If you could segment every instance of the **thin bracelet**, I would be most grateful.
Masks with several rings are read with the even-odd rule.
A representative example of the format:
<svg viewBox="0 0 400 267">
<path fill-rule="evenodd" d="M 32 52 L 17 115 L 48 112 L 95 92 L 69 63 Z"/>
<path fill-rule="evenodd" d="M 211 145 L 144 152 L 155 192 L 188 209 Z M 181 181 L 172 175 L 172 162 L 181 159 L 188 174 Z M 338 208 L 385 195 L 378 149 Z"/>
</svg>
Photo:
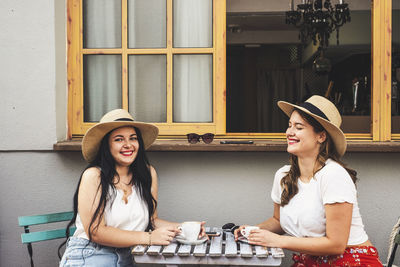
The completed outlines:
<svg viewBox="0 0 400 267">
<path fill-rule="evenodd" d="M 148 241 L 149 245 L 153 244 L 151 242 L 151 238 L 152 230 L 150 229 L 148 233 L 149 235 L 149 243 Z"/>
</svg>

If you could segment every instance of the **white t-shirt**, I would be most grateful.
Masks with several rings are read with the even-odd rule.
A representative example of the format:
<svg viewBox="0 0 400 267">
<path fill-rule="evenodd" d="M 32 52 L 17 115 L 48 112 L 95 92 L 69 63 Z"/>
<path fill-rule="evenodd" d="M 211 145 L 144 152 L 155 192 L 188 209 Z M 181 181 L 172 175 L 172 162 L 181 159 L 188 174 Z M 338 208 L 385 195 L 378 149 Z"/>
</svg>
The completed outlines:
<svg viewBox="0 0 400 267">
<path fill-rule="evenodd" d="M 148 209 L 146 203 L 141 198 L 138 191 L 135 186 L 132 186 L 132 194 L 128 196 L 128 200 L 127 204 L 123 199 L 123 191 L 118 189 L 113 189 L 110 185 L 109 192 L 109 196 L 111 200 L 115 195 L 115 198 L 113 202 L 108 201 L 104 214 L 105 222 L 107 226 L 110 226 L 124 230 L 135 231 L 145 231 L 149 221 L 148 216 Z M 75 224 L 77 228 L 74 234 L 75 237 L 79 237 L 89 239 L 84 230 L 79 213 L 78 213 Z"/>
<path fill-rule="evenodd" d="M 298 179 L 298 193 L 290 200 L 288 204 L 280 208 L 280 223 L 282 228 L 287 234 L 298 237 L 321 237 L 326 236 L 326 218 L 324 205 L 327 204 L 347 202 L 353 204 L 352 219 L 349 238 L 347 245 L 355 245 L 360 244 L 368 240 L 359 210 L 355 185 L 347 171 L 335 161 L 328 159 L 325 166 L 313 176 L 309 183 L 305 183 Z M 290 165 L 285 165 L 276 172 L 271 195 L 272 200 L 277 204 L 281 204 L 281 198 L 282 188 L 280 184 L 281 180 L 287 173 L 290 169 Z"/>
</svg>

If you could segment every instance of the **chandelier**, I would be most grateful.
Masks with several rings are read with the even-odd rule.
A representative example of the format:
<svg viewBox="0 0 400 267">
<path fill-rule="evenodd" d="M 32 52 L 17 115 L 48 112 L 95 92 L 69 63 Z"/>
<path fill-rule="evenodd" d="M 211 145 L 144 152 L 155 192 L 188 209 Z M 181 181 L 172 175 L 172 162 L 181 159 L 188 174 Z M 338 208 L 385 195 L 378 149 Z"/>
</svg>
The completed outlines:
<svg viewBox="0 0 400 267">
<path fill-rule="evenodd" d="M 337 44 L 339 44 L 339 28 L 351 20 L 349 7 L 347 3 L 344 3 L 344 0 L 340 0 L 333 7 L 330 0 L 301 0 L 301 4 L 298 4 L 296 10 L 294 10 L 294 0 L 290 0 L 290 11 L 286 11 L 286 24 L 291 24 L 296 26 L 300 30 L 299 34 L 299 38 L 303 44 L 305 44 L 312 40 L 314 45 L 319 44 L 319 48 L 323 49 L 329 46 L 329 39 L 332 32 L 336 30 L 337 38 Z"/>
</svg>

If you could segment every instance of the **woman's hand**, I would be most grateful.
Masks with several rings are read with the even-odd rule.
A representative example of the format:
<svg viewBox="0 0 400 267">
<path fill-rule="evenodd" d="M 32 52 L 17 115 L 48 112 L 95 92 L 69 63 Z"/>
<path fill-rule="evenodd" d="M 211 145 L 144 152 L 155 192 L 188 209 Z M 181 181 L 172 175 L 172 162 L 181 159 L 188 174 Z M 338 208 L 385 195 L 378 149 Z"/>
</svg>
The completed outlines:
<svg viewBox="0 0 400 267">
<path fill-rule="evenodd" d="M 279 243 L 281 236 L 270 231 L 262 229 L 251 230 L 248 240 L 249 244 L 262 246 L 267 247 L 281 247 Z"/>
<path fill-rule="evenodd" d="M 204 225 L 205 225 L 205 221 L 202 221 L 201 224 L 201 228 L 200 233 L 198 239 L 200 239 L 204 237 L 205 235 L 206 237 L 206 231 Z"/>
<path fill-rule="evenodd" d="M 179 232 L 179 231 L 176 227 L 172 226 L 163 226 L 165 227 L 160 227 L 151 232 L 151 244 L 158 245 L 169 245 L 173 239 Z"/>
<path fill-rule="evenodd" d="M 241 235 L 242 237 L 241 230 L 243 229 L 247 226 L 250 226 L 248 225 L 241 225 L 240 227 L 234 230 L 234 234 L 235 240 L 236 242 Z"/>
</svg>

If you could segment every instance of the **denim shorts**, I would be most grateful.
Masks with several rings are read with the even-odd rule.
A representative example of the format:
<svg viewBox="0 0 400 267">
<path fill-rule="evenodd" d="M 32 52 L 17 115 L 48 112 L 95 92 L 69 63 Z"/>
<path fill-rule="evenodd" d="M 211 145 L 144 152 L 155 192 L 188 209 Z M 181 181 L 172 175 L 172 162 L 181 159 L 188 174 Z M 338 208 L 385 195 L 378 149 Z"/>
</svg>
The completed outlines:
<svg viewBox="0 0 400 267">
<path fill-rule="evenodd" d="M 108 267 L 112 266 L 123 267 L 129 266 L 130 267 L 135 266 L 131 253 L 131 248 L 118 248 L 105 246 L 95 243 L 83 238 L 74 237 L 70 237 L 67 242 L 66 249 L 62 258 L 60 262 L 60 267 L 66 267 L 79 266 Z"/>
</svg>

